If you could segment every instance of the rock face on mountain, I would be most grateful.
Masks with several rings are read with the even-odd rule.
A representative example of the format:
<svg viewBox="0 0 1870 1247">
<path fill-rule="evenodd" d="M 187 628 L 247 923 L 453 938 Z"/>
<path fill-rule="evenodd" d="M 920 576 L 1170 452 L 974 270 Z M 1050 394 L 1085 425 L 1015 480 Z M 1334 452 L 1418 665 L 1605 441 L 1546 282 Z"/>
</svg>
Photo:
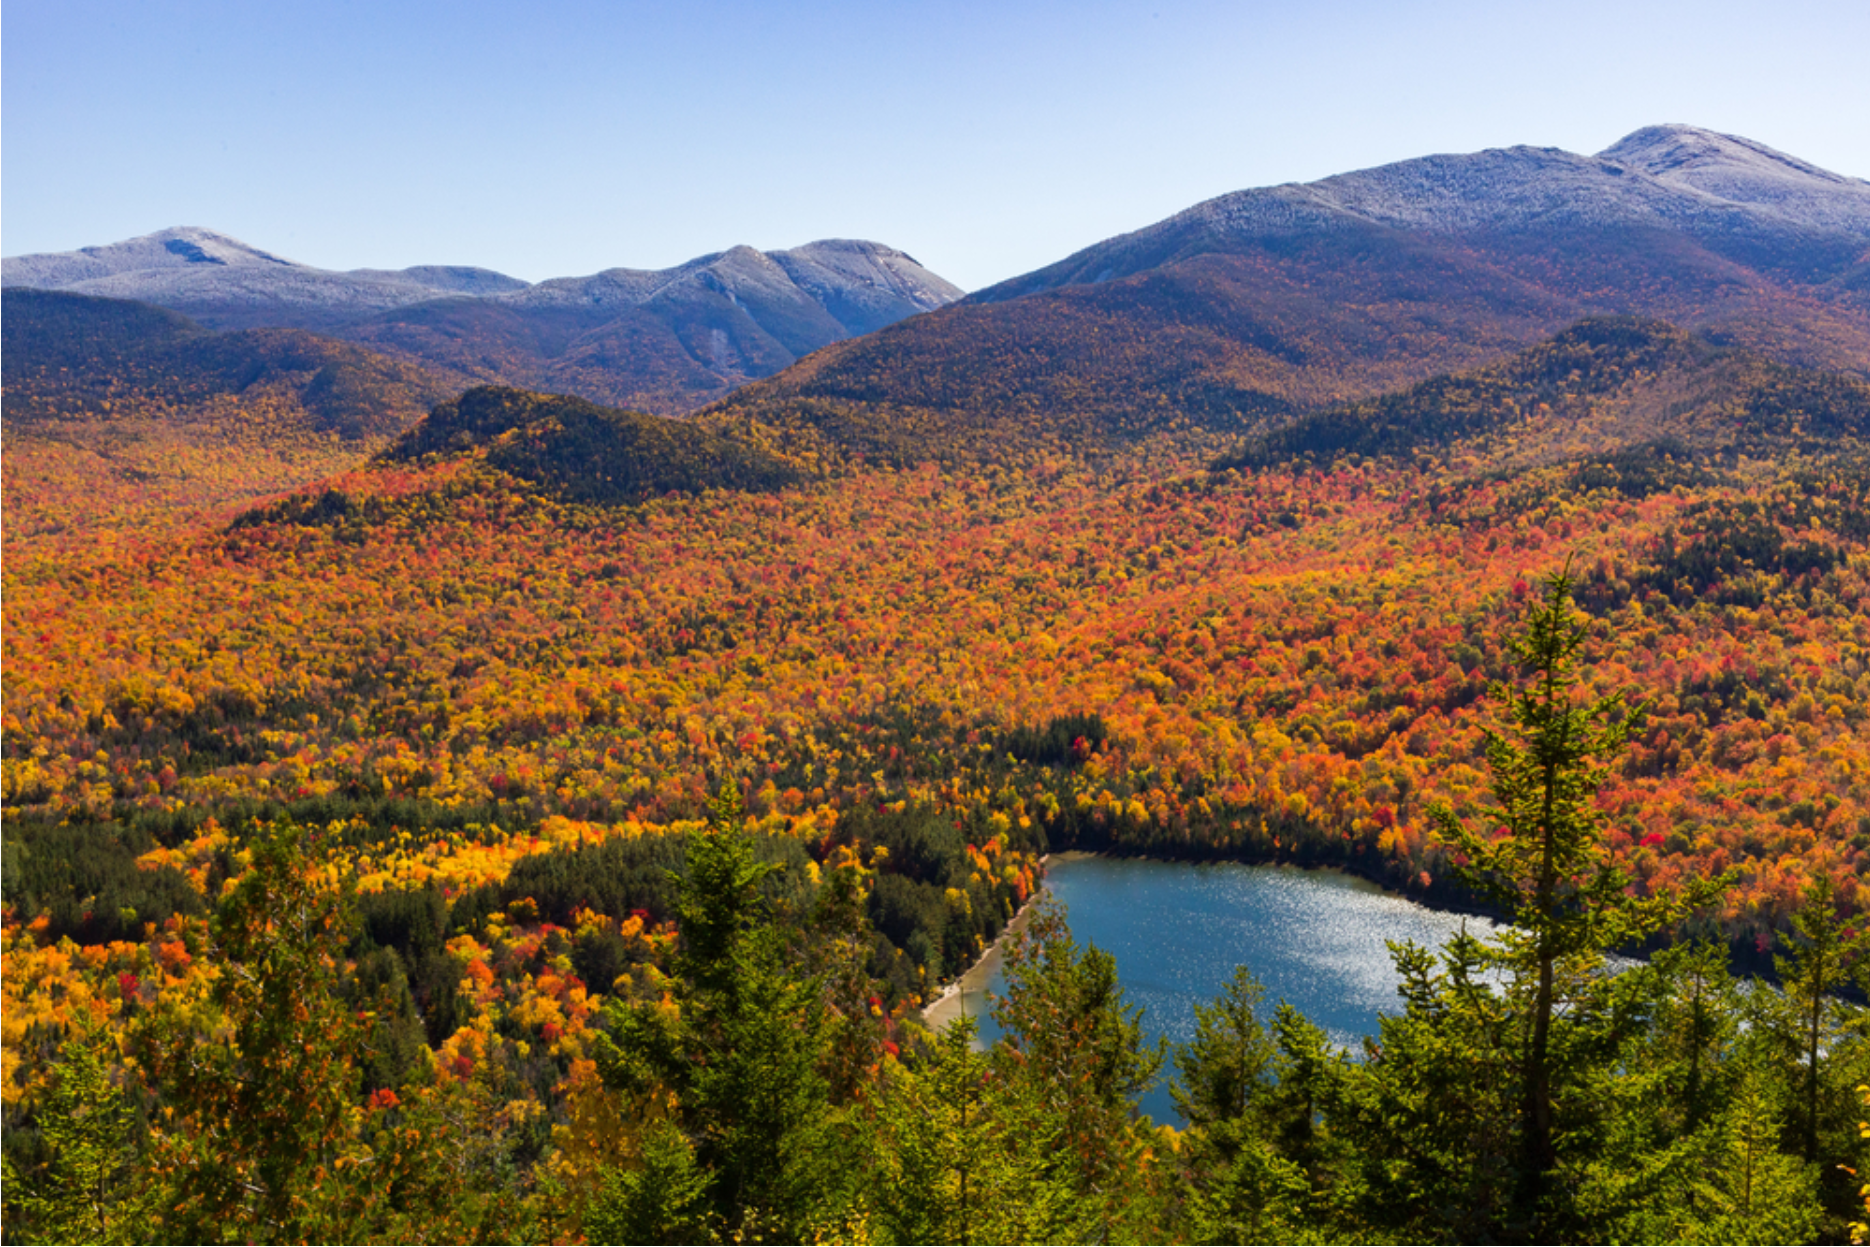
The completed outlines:
<svg viewBox="0 0 1870 1247">
<path fill-rule="evenodd" d="M 1228 194 L 975 294 L 949 308 L 834 347 L 731 396 L 731 412 L 785 428 L 808 424 L 863 432 L 836 435 L 882 454 L 913 455 L 898 434 L 911 427 L 948 446 L 1038 435 L 1076 446 L 1117 443 L 1190 422 L 1222 432 L 1248 431 L 1498 359 L 1592 315 L 1654 317 L 1776 361 L 1870 377 L 1870 184 L 1822 170 L 1753 142 L 1679 125 L 1641 129 L 1595 157 L 1528 147 L 1417 159 L 1318 181 Z"/>
<path fill-rule="evenodd" d="M 576 392 L 605 402 L 668 414 L 689 410 L 750 379 L 768 375 L 823 346 L 954 301 L 962 292 L 903 253 L 877 243 L 835 240 L 767 254 L 742 246 L 664 271 L 619 269 L 532 284 L 482 268 L 440 266 L 337 272 L 300 264 L 207 230 L 179 227 L 125 242 L 73 252 L 8 258 L 0 275 L 7 287 L 33 287 L 147 302 L 185 313 L 208 328 L 294 327 L 340 336 L 478 380 Z"/>
</svg>

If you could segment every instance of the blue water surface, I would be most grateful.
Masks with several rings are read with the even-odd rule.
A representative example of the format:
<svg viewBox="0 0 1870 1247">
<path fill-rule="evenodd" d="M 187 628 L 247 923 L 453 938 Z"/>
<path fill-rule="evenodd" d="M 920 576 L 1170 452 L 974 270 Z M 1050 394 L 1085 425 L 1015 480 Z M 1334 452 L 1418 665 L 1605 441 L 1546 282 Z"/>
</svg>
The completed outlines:
<svg viewBox="0 0 1870 1247">
<path fill-rule="evenodd" d="M 1264 1021 L 1280 998 L 1290 1001 L 1340 1045 L 1358 1050 L 1362 1036 L 1376 1034 L 1379 1014 L 1399 1012 L 1398 980 L 1386 942 L 1408 940 L 1437 949 L 1465 923 L 1472 934 L 1485 937 L 1494 929 L 1487 920 L 1430 910 L 1360 879 L 1332 871 L 1222 863 L 1193 864 L 1070 854 L 1052 859 L 1046 886 L 1066 907 L 1074 938 L 1112 953 L 1129 1002 L 1142 1005 L 1148 1037 L 1186 1043 L 1194 1035 L 1194 1005 L 1215 999 L 1242 963 L 1266 986 Z M 1003 970 L 997 970 L 982 989 L 964 992 L 966 1013 L 980 1019 L 984 1042 L 999 1034 L 988 1014 L 987 994 L 1004 991 Z M 1165 1061 L 1163 1081 L 1142 1099 L 1142 1110 L 1159 1122 L 1179 1122 L 1165 1085 L 1172 1066 Z"/>
</svg>

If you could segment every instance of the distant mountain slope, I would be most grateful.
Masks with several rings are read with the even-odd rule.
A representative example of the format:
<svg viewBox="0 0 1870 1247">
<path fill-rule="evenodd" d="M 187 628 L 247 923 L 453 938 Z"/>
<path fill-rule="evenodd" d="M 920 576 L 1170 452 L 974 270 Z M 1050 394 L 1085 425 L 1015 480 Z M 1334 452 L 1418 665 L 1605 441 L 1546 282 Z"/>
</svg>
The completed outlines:
<svg viewBox="0 0 1870 1247">
<path fill-rule="evenodd" d="M 1600 455 L 1644 444 L 1666 444 L 1678 455 L 1739 451 L 1775 457 L 1790 449 L 1831 450 L 1844 440 L 1870 438 L 1870 384 L 1854 377 L 1776 364 L 1739 349 L 1722 349 L 1661 322 L 1624 318 L 1591 319 L 1488 368 L 1430 379 L 1401 392 L 1317 412 L 1255 439 L 1243 452 L 1225 457 L 1215 466 L 1256 469 L 1298 458 L 1324 463 L 1343 456 L 1399 456 L 1447 450 L 1459 443 L 1496 471 L 1589 454 Z"/>
<path fill-rule="evenodd" d="M 525 289 L 528 283 L 489 270 L 461 267 L 425 266 L 401 271 L 373 270 L 334 272 L 302 264 L 206 229 L 181 226 L 123 242 L 68 252 L 10 257 L 0 262 L 0 283 L 148 302 L 182 311 L 211 328 L 284 327 L 323 329 L 370 312 L 460 294 L 489 295 Z"/>
<path fill-rule="evenodd" d="M 88 419 L 115 409 L 183 408 L 223 399 L 281 402 L 301 412 L 309 428 L 351 439 L 381 438 L 400 432 L 437 401 L 460 387 L 456 378 L 344 342 L 297 330 L 274 329 L 213 333 L 180 314 L 141 303 L 30 289 L 8 289 L 0 296 L 6 420 L 15 431 L 66 418 Z"/>
<path fill-rule="evenodd" d="M 1751 141 L 1685 126 L 1654 126 L 1633 133 L 1594 157 L 1547 148 L 1517 147 L 1460 155 L 1435 155 L 1327 178 L 1322 181 L 1242 191 L 1209 200 L 1150 227 L 1094 245 L 1053 265 L 971 295 L 970 302 L 994 302 L 1070 285 L 1111 281 L 1200 255 L 1278 252 L 1276 243 L 1323 234 L 1394 230 L 1500 247 L 1499 259 L 1513 261 L 1543 248 L 1526 240 L 1619 232 L 1676 234 L 1729 261 L 1822 283 L 1860 260 L 1870 241 L 1870 183 L 1825 171 Z"/>
<path fill-rule="evenodd" d="M 1069 445 L 1105 445 L 1185 421 L 1217 430 L 1252 431 L 1286 414 L 1376 395 L 1443 373 L 1474 367 L 1542 339 L 1591 314 L 1654 316 L 1785 362 L 1870 377 L 1870 184 L 1823 171 L 1745 140 L 1674 125 L 1640 130 L 1594 158 L 1534 147 L 1430 157 L 1324 180 L 1225 195 L 919 318 L 831 348 L 729 399 L 734 414 L 783 425 L 826 419 L 885 438 L 905 421 L 933 437 L 992 440 L 1020 427 Z"/>
<path fill-rule="evenodd" d="M 0 294 L 0 384 L 4 389 L 4 525 L 8 569 L 65 569 L 109 555 L 115 542 L 132 538 L 162 549 L 177 533 L 203 523 L 224 523 L 228 509 L 349 470 L 462 386 L 462 379 L 302 330 L 274 329 L 213 333 L 179 313 L 136 302 L 30 289 L 9 289 Z"/>
<path fill-rule="evenodd" d="M 15 257 L 4 260 L 3 283 L 138 300 L 184 312 L 210 328 L 295 327 L 332 334 L 484 381 L 578 392 L 594 399 L 671 414 L 694 409 L 750 378 L 768 375 L 825 345 L 954 301 L 962 292 L 897 250 L 871 242 L 832 240 L 768 254 L 741 246 L 661 272 L 622 269 L 531 284 L 485 269 L 440 266 L 334 272 L 296 263 L 204 229 L 178 228 L 117 244 L 68 253 Z"/>
<path fill-rule="evenodd" d="M 306 267 L 206 229 L 179 227 L 109 245 L 86 247 L 74 252 L 37 254 L 7 258 L 0 262 L 0 278 L 7 286 L 20 285 L 51 289 L 68 288 L 87 281 L 101 281 L 130 274 L 165 270 L 174 273 L 205 269 L 298 269 Z"/>
</svg>

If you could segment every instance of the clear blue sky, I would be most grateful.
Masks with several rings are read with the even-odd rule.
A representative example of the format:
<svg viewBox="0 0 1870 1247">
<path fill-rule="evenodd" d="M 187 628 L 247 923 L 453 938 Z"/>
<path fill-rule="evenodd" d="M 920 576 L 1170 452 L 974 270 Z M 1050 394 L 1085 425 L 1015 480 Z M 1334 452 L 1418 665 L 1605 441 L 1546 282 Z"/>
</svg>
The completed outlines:
<svg viewBox="0 0 1870 1247">
<path fill-rule="evenodd" d="M 1592 153 L 1645 123 L 1684 122 L 1748 136 L 1842 173 L 1870 178 L 1870 4 L 1860 0 L 1579 0 L 1560 6 L 1493 0 L 1142 3 L 880 0 L 809 3 L 412 0 L 6 0 L 0 51 L 0 248 L 7 256 L 110 242 L 178 224 L 202 225 L 330 269 L 473 262 L 534 280 L 619 266 L 657 268 L 739 243 L 774 249 L 829 236 L 890 242 L 969 290 L 1015 275 L 1228 190 L 1319 177 L 1418 155 L 1526 143 Z"/>
</svg>

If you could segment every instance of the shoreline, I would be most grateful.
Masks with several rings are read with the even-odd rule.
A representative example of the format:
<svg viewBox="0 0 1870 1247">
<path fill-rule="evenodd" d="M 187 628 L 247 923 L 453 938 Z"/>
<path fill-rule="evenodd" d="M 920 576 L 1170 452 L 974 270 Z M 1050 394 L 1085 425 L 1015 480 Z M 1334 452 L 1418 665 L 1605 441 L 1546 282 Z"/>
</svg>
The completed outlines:
<svg viewBox="0 0 1870 1247">
<path fill-rule="evenodd" d="M 1004 960 L 1004 948 L 1009 938 L 1018 936 L 1029 922 L 1034 903 L 1049 892 L 1049 883 L 1043 883 L 1023 903 L 998 936 L 967 969 L 943 987 L 936 997 L 921 1009 L 922 1023 L 932 1031 L 940 1031 L 961 1015 L 964 993 L 983 991 Z M 1043 867 L 1055 862 L 1097 856 L 1081 850 L 1069 850 L 1047 855 L 1040 860 Z"/>
<path fill-rule="evenodd" d="M 1060 850 L 1045 855 L 1040 862 L 1050 865 L 1090 859 L 1140 860 L 1165 864 L 1233 865 L 1335 874 L 1432 913 L 1483 919 L 1503 928 L 1510 923 L 1502 909 L 1441 884 L 1423 895 L 1400 889 L 1378 872 L 1334 861 L 1265 860 L 1203 852 L 1175 853 L 1132 851 L 1110 847 Z M 1049 874 L 979 959 L 921 1009 L 922 1020 L 932 1030 L 938 1031 L 960 1015 L 963 991 L 983 991 L 1004 960 L 1003 946 L 1008 936 L 1018 934 L 1028 924 L 1032 903 L 1051 890 Z M 1726 950 L 1728 967 L 1735 976 L 1777 986 L 1781 984 L 1773 956 L 1756 948 L 1754 939 L 1719 934 L 1712 941 Z M 1611 962 L 1646 963 L 1660 950 L 1708 936 L 1679 933 L 1666 939 L 1656 934 L 1635 946 L 1604 950 Z M 1870 996 L 1849 983 L 1841 988 L 1842 999 L 1857 1000 Z"/>
<path fill-rule="evenodd" d="M 965 992 L 983 993 L 1004 960 L 1004 948 L 1010 936 L 1017 936 L 1029 922 L 1033 903 L 1051 891 L 1049 873 L 993 941 L 967 969 L 943 986 L 937 995 L 919 1011 L 922 1022 L 929 1030 L 939 1032 L 961 1015 Z M 1336 872 L 1372 885 L 1386 893 L 1436 911 L 1446 908 L 1409 896 L 1366 876 L 1329 864 L 1304 865 L 1293 862 L 1257 863 L 1225 858 L 1194 858 L 1104 850 L 1070 849 L 1050 853 L 1041 858 L 1042 866 L 1096 858 L 1125 858 L 1174 863 L 1178 862 L 1215 863 L 1233 862 L 1251 866 L 1269 865 Z"/>
</svg>

